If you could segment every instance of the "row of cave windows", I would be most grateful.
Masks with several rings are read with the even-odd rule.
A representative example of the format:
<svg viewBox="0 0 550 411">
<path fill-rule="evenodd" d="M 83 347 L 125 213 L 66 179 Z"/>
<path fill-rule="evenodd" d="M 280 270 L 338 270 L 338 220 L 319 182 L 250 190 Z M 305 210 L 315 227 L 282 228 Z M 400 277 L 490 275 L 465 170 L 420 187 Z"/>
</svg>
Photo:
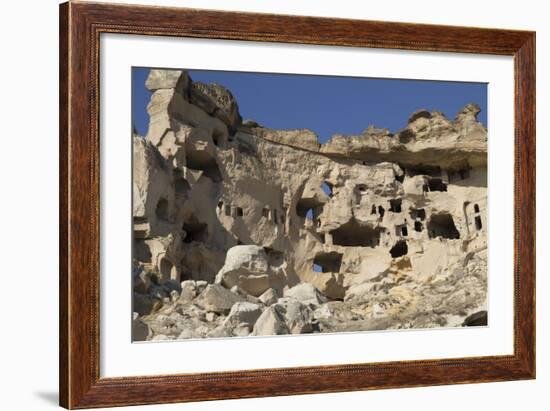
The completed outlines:
<svg viewBox="0 0 550 411">
<path fill-rule="evenodd" d="M 268 220 L 270 219 L 276 224 L 285 224 L 285 219 L 286 209 L 283 209 L 282 213 L 279 214 L 277 209 L 272 210 L 265 206 L 262 210 L 262 217 Z M 225 216 L 232 216 L 232 208 L 229 204 L 224 206 L 223 201 L 218 202 L 218 213 L 222 214 L 222 210 Z M 234 207 L 234 217 L 244 217 L 244 212 L 241 207 Z"/>
</svg>

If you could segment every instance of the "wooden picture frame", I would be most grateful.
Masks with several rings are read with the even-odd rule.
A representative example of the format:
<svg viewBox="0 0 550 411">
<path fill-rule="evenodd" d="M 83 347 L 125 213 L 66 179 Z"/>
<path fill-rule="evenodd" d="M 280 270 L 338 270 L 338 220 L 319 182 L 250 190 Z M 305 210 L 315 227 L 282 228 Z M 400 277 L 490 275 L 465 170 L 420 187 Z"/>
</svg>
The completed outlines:
<svg viewBox="0 0 550 411">
<path fill-rule="evenodd" d="M 60 402 L 66 408 L 84 408 L 315 393 L 528 379 L 535 378 L 535 32 L 322 18 L 227 12 L 174 8 L 68 2 L 60 6 Z M 446 52 L 476 53 L 513 56 L 515 76 L 515 110 L 514 351 L 513 355 L 468 358 L 289 368 L 169 375 L 149 377 L 100 378 L 99 365 L 99 231 L 99 54 L 101 33 L 123 33 L 127 34 L 259 41 Z"/>
</svg>

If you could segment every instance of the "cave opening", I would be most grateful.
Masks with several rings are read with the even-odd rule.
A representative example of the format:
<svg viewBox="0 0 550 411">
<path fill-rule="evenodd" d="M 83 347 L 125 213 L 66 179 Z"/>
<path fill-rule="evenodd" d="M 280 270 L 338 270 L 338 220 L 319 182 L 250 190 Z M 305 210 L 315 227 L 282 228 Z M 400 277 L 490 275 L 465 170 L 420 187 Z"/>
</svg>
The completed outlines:
<svg viewBox="0 0 550 411">
<path fill-rule="evenodd" d="M 335 252 L 329 252 L 327 253 L 321 253 L 316 255 L 313 262 L 313 266 L 314 266 L 313 270 L 316 271 L 315 266 L 320 267 L 320 272 L 326 273 L 327 272 L 335 272 L 335 273 L 339 272 L 341 267 L 343 254 Z"/>
<path fill-rule="evenodd" d="M 196 152 L 188 152 L 186 155 L 186 167 L 190 169 L 196 170 L 203 171 L 203 175 L 209 178 L 214 182 L 219 182 L 223 180 L 221 173 L 215 158 L 212 157 L 208 154 L 195 151 Z"/>
<path fill-rule="evenodd" d="M 334 230 L 330 231 L 333 239 L 333 244 L 348 247 L 377 247 L 380 243 L 380 229 L 374 229 L 368 226 L 359 224 L 356 219 L 352 219 L 347 223 Z"/>
<path fill-rule="evenodd" d="M 424 165 L 420 164 L 415 166 L 408 166 L 406 170 L 407 176 L 412 177 L 418 175 L 425 175 L 433 177 L 437 177 L 441 176 L 441 168 L 438 166 L 434 166 Z"/>
<path fill-rule="evenodd" d="M 454 223 L 453 217 L 449 214 L 443 213 L 445 214 L 440 214 L 432 215 L 429 222 L 427 227 L 429 232 L 429 237 L 432 238 L 440 237 L 448 239 L 459 239 L 460 235 Z"/>
<path fill-rule="evenodd" d="M 389 210 L 390 211 L 394 213 L 400 213 L 402 210 L 402 200 L 400 199 L 393 199 L 389 200 L 390 207 Z"/>
<path fill-rule="evenodd" d="M 166 221 L 170 220 L 169 219 L 169 206 L 168 202 L 166 198 L 160 198 L 157 204 L 155 211 L 156 216 L 161 220 Z"/>
<path fill-rule="evenodd" d="M 313 199 L 300 199 L 296 206 L 296 212 L 299 217 L 304 218 L 312 219 L 317 217 L 321 213 L 322 209 L 322 203 L 319 202 Z"/>
<path fill-rule="evenodd" d="M 269 265 L 273 267 L 277 267 L 281 266 L 284 262 L 285 261 L 284 254 L 283 252 L 275 250 L 272 248 L 268 247 L 264 247 L 264 251 L 266 252 L 268 260 Z"/>
<path fill-rule="evenodd" d="M 134 257 L 139 261 L 145 263 L 151 263 L 152 259 L 152 254 L 149 246 L 145 241 L 141 240 L 136 240 L 134 243 Z"/>
<path fill-rule="evenodd" d="M 208 234 L 208 227 L 206 223 L 201 223 L 195 219 L 191 219 L 183 224 L 182 228 L 186 234 L 184 238 L 184 243 L 199 242 L 205 242 L 207 238 Z"/>
<path fill-rule="evenodd" d="M 425 209 L 410 209 L 410 211 L 409 213 L 412 219 L 415 220 L 420 219 L 418 220 L 424 221 L 426 217 L 426 214 Z"/>
<path fill-rule="evenodd" d="M 428 187 L 429 191 L 435 191 L 446 192 L 447 190 L 447 184 L 446 184 L 439 178 L 431 178 L 428 183 Z"/>
<path fill-rule="evenodd" d="M 475 226 L 478 231 L 482 229 L 482 223 L 481 218 L 480 216 L 476 216 L 475 219 Z"/>
<path fill-rule="evenodd" d="M 414 227 L 415 231 L 420 232 L 422 231 L 423 227 L 422 223 L 419 221 L 415 221 L 414 223 Z"/>
<path fill-rule="evenodd" d="M 223 133 L 217 130 L 213 130 L 212 138 L 213 142 L 216 147 L 219 147 L 220 145 L 223 141 Z"/>
<path fill-rule="evenodd" d="M 385 213 L 385 209 L 380 205 L 379 207 L 378 205 L 378 213 L 379 213 L 381 218 L 383 218 Z"/>
<path fill-rule="evenodd" d="M 474 211 L 475 213 L 479 213 L 480 211 L 479 205 L 478 204 L 474 204 Z"/>
<path fill-rule="evenodd" d="M 396 244 L 390 249 L 390 253 L 392 257 L 393 258 L 397 258 L 407 254 L 408 253 L 408 249 L 407 242 L 404 240 L 400 240 L 396 242 Z"/>
</svg>

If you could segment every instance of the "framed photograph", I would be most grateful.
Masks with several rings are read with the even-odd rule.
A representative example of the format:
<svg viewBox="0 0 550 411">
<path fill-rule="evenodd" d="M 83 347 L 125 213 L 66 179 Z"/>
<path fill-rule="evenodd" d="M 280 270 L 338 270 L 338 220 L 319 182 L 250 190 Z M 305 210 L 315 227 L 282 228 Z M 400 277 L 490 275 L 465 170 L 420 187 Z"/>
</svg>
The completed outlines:
<svg viewBox="0 0 550 411">
<path fill-rule="evenodd" d="M 60 5 L 60 402 L 69 409 L 528 379 L 535 378 L 535 32 L 198 10 L 192 9 L 71 2 Z"/>
</svg>

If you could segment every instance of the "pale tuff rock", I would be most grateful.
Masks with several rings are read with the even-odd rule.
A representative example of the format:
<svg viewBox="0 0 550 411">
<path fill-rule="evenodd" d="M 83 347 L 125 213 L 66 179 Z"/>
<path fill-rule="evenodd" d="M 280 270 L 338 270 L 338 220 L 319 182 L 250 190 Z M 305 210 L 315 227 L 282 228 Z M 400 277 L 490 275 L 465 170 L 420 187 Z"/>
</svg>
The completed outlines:
<svg viewBox="0 0 550 411">
<path fill-rule="evenodd" d="M 242 301 L 242 297 L 217 284 L 207 286 L 197 299 L 196 303 L 207 311 L 218 313 L 223 313 L 227 314 L 231 309 L 235 303 Z"/>
<path fill-rule="evenodd" d="M 224 323 L 225 326 L 231 326 L 236 327 L 244 324 L 251 332 L 255 323 L 262 313 L 260 305 L 248 302 L 236 302 L 233 306 Z"/>
<path fill-rule="evenodd" d="M 221 284 L 228 288 L 237 286 L 244 291 L 253 296 L 259 296 L 269 289 L 282 290 L 287 283 L 284 273 L 280 268 L 274 268 L 269 265 L 267 254 L 262 247 L 250 245 L 246 246 L 233 246 L 227 253 L 225 264 L 216 276 L 216 282 Z"/>
<path fill-rule="evenodd" d="M 306 305 L 317 306 L 327 302 L 327 298 L 322 295 L 314 286 L 309 283 L 301 283 L 285 291 L 284 297 L 292 298 L 297 300 Z"/>
<path fill-rule="evenodd" d="M 153 93 L 148 108 L 150 123 L 147 137 L 133 136 L 134 313 L 135 340 L 154 340 L 370 330 L 482 325 L 486 322 L 487 232 L 487 129 L 477 121 L 479 106 L 469 103 L 452 121 L 440 113 L 421 109 L 411 115 L 406 128 L 396 132 L 370 126 L 358 136 L 335 135 L 323 145 L 310 130 L 271 130 L 251 120 L 242 121 L 234 95 L 221 85 L 193 82 L 185 71 L 152 69 L 146 85 Z"/>
<path fill-rule="evenodd" d="M 289 334 L 290 331 L 285 321 L 283 308 L 277 305 L 273 305 L 265 309 L 256 322 L 251 335 L 259 336 L 272 335 L 278 335 Z"/>
<path fill-rule="evenodd" d="M 269 306 L 277 302 L 278 298 L 279 298 L 277 293 L 274 289 L 270 288 L 270 289 L 266 290 L 263 294 L 258 297 L 261 303 L 262 303 L 266 306 Z"/>
<path fill-rule="evenodd" d="M 151 91 L 154 91 L 162 89 L 176 89 L 180 94 L 185 94 L 190 84 L 190 79 L 186 71 L 178 70 L 153 69 L 150 72 L 145 84 L 146 88 Z"/>
</svg>

